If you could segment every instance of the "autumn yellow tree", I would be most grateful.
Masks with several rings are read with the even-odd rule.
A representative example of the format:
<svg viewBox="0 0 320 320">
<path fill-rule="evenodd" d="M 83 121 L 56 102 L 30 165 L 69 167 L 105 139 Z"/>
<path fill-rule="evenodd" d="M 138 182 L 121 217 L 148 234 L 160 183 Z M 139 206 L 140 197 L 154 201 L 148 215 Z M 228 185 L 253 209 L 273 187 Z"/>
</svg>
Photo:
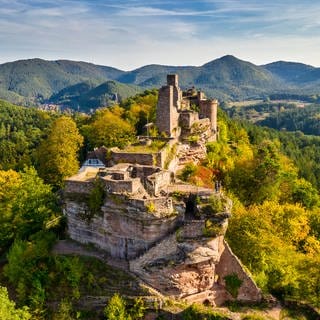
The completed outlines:
<svg viewBox="0 0 320 320">
<path fill-rule="evenodd" d="M 31 319 L 32 316 L 29 312 L 27 307 L 17 308 L 15 302 L 11 301 L 9 298 L 7 289 L 4 287 L 0 287 L 0 319 L 13 320 L 26 320 Z"/>
<path fill-rule="evenodd" d="M 236 201 L 232 217 L 229 222 L 227 234 L 228 241 L 234 251 L 242 261 L 253 273 L 256 281 L 261 288 L 280 297 L 288 297 L 312 302 L 318 306 L 320 302 L 319 295 L 315 292 L 319 292 L 320 277 L 315 270 L 319 269 L 320 243 L 314 234 L 313 226 L 310 222 L 312 213 L 298 204 L 280 204 L 273 201 L 267 201 L 262 204 L 256 204 L 249 207 L 244 207 Z M 309 279 L 308 273 L 313 274 L 313 278 Z"/>
<path fill-rule="evenodd" d="M 53 123 L 47 137 L 39 147 L 38 152 L 39 174 L 45 181 L 57 187 L 61 187 L 65 178 L 77 172 L 79 168 L 78 156 L 78 152 L 83 142 L 83 138 L 80 134 L 74 121 L 70 117 L 62 116 Z"/>
</svg>

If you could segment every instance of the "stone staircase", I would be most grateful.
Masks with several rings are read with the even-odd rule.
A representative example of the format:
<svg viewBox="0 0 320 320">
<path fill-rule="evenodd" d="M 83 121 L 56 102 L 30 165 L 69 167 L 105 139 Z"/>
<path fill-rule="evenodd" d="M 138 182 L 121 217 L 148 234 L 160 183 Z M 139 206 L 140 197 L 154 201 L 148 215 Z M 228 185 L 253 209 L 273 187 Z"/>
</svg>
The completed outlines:
<svg viewBox="0 0 320 320">
<path fill-rule="evenodd" d="M 142 275 L 142 271 L 141 268 L 148 263 L 155 260 L 160 256 L 163 256 L 173 254 L 176 252 L 176 237 L 175 233 L 173 233 L 165 238 L 154 246 L 152 247 L 145 253 L 139 257 L 129 262 L 129 267 L 130 271 L 138 275 Z"/>
</svg>

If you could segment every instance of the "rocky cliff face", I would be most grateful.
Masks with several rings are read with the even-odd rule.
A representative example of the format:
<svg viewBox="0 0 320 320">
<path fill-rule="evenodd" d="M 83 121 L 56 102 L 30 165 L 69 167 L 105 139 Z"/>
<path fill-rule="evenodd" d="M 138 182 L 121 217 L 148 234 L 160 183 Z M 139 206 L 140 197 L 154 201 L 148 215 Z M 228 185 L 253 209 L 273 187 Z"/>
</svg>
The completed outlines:
<svg viewBox="0 0 320 320">
<path fill-rule="evenodd" d="M 164 294 L 191 302 L 210 303 L 214 306 L 223 304 L 226 300 L 255 301 L 260 301 L 262 297 L 261 292 L 252 279 L 246 272 L 240 262 L 233 254 L 229 246 L 225 243 L 223 235 L 215 237 L 201 237 L 197 239 L 181 239 L 179 235 L 175 234 L 167 238 L 151 249 L 144 255 L 134 260 L 130 261 L 130 269 L 152 286 Z M 226 282 L 228 275 L 238 279 L 241 283 L 237 289 L 236 295 L 229 291 Z M 180 228 L 183 232 L 184 227 Z"/>
<path fill-rule="evenodd" d="M 254 282 L 244 269 L 240 262 L 233 254 L 231 250 L 224 240 L 231 205 L 229 201 L 218 194 L 202 197 L 198 195 L 196 205 L 193 213 L 189 213 L 183 224 L 175 233 L 152 248 L 142 256 L 130 262 L 130 269 L 162 293 L 193 302 L 204 302 L 219 305 L 228 300 L 257 301 L 261 300 L 261 292 Z M 228 288 L 228 276 L 238 280 L 238 288 Z M 221 205 L 216 206 L 219 201 L 224 203 L 225 212 L 220 212 Z"/>
<path fill-rule="evenodd" d="M 68 232 L 71 238 L 82 243 L 91 243 L 104 250 L 114 257 L 125 259 L 131 259 L 138 256 L 143 253 L 156 243 L 160 241 L 176 228 L 182 222 L 183 216 L 179 208 L 175 208 L 170 201 L 168 203 L 166 197 L 154 199 L 132 199 L 125 195 L 117 194 L 109 194 L 103 199 L 103 203 L 98 213 L 92 214 L 88 205 L 88 199 L 90 191 L 93 187 L 85 189 L 79 189 L 77 194 L 73 193 L 71 186 L 67 184 L 65 192 L 65 202 L 64 211 L 68 220 Z"/>
<path fill-rule="evenodd" d="M 219 305 L 227 300 L 259 301 L 261 297 L 260 291 L 225 242 L 224 237 L 227 227 L 231 209 L 231 201 L 222 195 L 211 190 L 190 185 L 172 184 L 159 191 L 159 195 L 155 197 L 144 188 L 139 179 L 130 177 L 128 171 L 115 172 L 113 169 L 113 177 L 124 175 L 128 178 L 116 180 L 103 176 L 100 180 L 104 192 L 100 204 L 93 213 L 90 204 L 90 199 L 95 189 L 95 179 L 81 175 L 83 181 L 71 180 L 67 181 L 65 192 L 65 213 L 68 219 L 68 230 L 71 238 L 82 243 L 91 243 L 103 249 L 113 257 L 129 260 L 130 270 L 150 285 L 165 295 L 185 299 L 192 302 L 204 302 Z M 120 191 L 132 181 L 137 182 L 135 187 L 130 186 L 127 190 L 136 190 L 131 193 Z M 237 287 L 230 287 L 229 279 L 236 280 L 231 283 L 237 283 Z"/>
</svg>

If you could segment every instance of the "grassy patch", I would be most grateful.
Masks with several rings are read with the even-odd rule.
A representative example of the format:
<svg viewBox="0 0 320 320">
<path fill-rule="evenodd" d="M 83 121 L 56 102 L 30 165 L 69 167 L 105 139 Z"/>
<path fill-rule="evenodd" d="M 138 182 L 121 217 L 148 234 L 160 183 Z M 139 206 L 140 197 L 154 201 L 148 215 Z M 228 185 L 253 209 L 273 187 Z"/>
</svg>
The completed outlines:
<svg viewBox="0 0 320 320">
<path fill-rule="evenodd" d="M 122 150 L 122 151 L 130 153 L 156 153 L 160 151 L 166 144 L 166 141 L 157 140 L 153 140 L 150 145 L 133 144 L 128 146 Z"/>
</svg>

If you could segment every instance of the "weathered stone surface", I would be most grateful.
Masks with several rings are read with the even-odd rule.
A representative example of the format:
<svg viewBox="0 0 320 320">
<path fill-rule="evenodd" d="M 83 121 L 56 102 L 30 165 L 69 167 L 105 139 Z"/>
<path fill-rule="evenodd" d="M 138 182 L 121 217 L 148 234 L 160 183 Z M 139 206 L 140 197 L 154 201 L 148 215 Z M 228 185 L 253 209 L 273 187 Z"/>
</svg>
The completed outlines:
<svg viewBox="0 0 320 320">
<path fill-rule="evenodd" d="M 227 292 L 225 285 L 224 276 L 235 273 L 243 282 L 239 290 L 238 300 L 261 301 L 261 292 L 252 279 L 246 272 L 240 262 L 233 254 L 221 236 L 212 239 L 208 238 L 199 239 L 198 237 L 193 240 L 179 241 L 178 234 L 168 237 L 137 259 L 130 261 L 130 270 L 138 275 L 151 285 L 164 294 L 184 298 L 192 302 L 203 302 L 208 301 L 213 305 L 221 305 L 227 300 L 231 300 L 235 299 Z"/>
<path fill-rule="evenodd" d="M 180 214 L 159 218 L 155 217 L 150 213 L 140 210 L 135 206 L 131 206 L 126 202 L 121 205 L 120 203 L 115 203 L 111 200 L 106 200 L 101 210 L 101 215 L 95 215 L 88 222 L 85 218 L 88 213 L 88 208 L 85 202 L 71 201 L 67 201 L 64 210 L 68 219 L 68 232 L 71 238 L 82 243 L 91 243 L 105 250 L 113 256 L 119 258 L 130 259 L 144 252 L 155 243 L 164 237 L 179 224 L 182 218 Z"/>
<path fill-rule="evenodd" d="M 185 256 L 185 260 L 184 263 L 190 265 L 199 263 L 210 260 L 214 263 L 218 263 L 220 256 L 221 252 L 219 252 L 220 245 L 219 244 L 222 240 L 220 236 L 211 240 L 206 239 L 201 241 L 202 240 L 185 241 L 177 245 L 180 250 L 182 250 Z"/>
<path fill-rule="evenodd" d="M 224 277 L 233 273 L 237 274 L 238 278 L 243 281 L 238 293 L 237 300 L 244 301 L 259 301 L 262 299 L 262 295 L 261 291 L 256 284 L 252 278 L 244 268 L 240 261 L 233 253 L 231 249 L 228 244 L 224 241 L 223 249 L 221 255 L 220 260 L 216 267 L 217 272 L 219 275 L 218 283 L 223 286 L 225 286 L 225 282 Z"/>
</svg>

